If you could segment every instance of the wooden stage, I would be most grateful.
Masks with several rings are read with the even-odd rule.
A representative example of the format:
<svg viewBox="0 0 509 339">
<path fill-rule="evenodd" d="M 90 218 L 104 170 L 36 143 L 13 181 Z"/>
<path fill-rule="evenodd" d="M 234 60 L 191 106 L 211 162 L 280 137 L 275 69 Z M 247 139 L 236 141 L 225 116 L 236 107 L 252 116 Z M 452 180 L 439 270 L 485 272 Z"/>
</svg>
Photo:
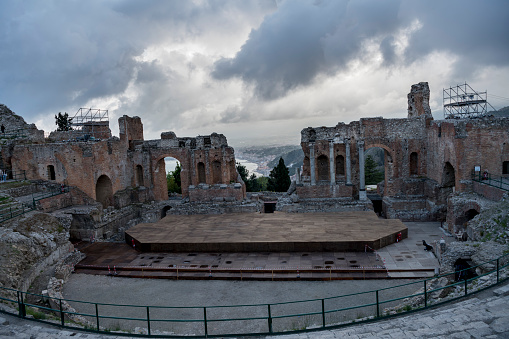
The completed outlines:
<svg viewBox="0 0 509 339">
<path fill-rule="evenodd" d="M 375 250 L 395 242 L 398 232 L 404 240 L 408 235 L 408 228 L 399 219 L 381 219 L 372 211 L 357 211 L 355 212 L 321 213 L 238 213 L 215 215 L 169 215 L 155 223 L 138 224 L 125 232 L 126 243 L 130 245 L 134 242 L 136 249 L 145 252 L 300 252 L 364 251 L 367 246 Z"/>
</svg>

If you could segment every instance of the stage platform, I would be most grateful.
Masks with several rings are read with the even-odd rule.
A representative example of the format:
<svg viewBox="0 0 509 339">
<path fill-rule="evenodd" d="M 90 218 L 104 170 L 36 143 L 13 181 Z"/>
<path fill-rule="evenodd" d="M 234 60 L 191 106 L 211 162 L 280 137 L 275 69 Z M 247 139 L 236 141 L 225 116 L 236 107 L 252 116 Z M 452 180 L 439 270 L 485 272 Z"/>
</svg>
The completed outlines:
<svg viewBox="0 0 509 339">
<path fill-rule="evenodd" d="M 238 213 L 215 215 L 169 215 L 155 223 L 138 224 L 125 232 L 126 243 L 130 245 L 134 242 L 136 249 L 145 252 L 279 252 L 346 252 L 365 251 L 366 247 L 376 250 L 395 242 L 398 232 L 404 240 L 408 235 L 408 228 L 399 219 L 381 219 L 374 212 L 366 211 L 322 213 Z"/>
</svg>

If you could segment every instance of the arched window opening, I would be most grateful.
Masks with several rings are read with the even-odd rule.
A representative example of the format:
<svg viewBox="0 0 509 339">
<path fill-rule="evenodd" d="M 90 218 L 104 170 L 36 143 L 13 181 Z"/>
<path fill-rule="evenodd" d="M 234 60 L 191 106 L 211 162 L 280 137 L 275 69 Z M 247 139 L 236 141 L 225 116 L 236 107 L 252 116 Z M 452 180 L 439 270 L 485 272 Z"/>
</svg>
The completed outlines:
<svg viewBox="0 0 509 339">
<path fill-rule="evenodd" d="M 412 152 L 410 155 L 410 175 L 418 175 L 418 155 L 416 152 Z"/>
<path fill-rule="evenodd" d="M 336 175 L 345 175 L 345 161 L 343 155 L 338 155 L 336 158 L 336 163 L 335 161 L 336 169 Z"/>
<path fill-rule="evenodd" d="M 329 160 L 327 156 L 323 155 L 322 155 L 317 158 L 317 176 L 319 181 L 328 181 L 329 179 Z"/>
<path fill-rule="evenodd" d="M 143 169 L 141 165 L 137 165 L 136 168 L 136 182 L 137 186 L 144 186 L 144 182 Z"/>
<path fill-rule="evenodd" d="M 469 221 L 473 219 L 473 218 L 479 214 L 480 213 L 476 210 L 474 209 L 470 209 L 465 213 L 465 217 L 467 221 Z"/>
<path fill-rule="evenodd" d="M 206 175 L 205 166 L 203 162 L 199 162 L 197 166 L 198 176 L 198 183 L 201 184 L 203 183 L 204 185 L 206 182 Z"/>
<path fill-rule="evenodd" d="M 221 184 L 222 182 L 222 175 L 221 162 L 217 161 L 213 161 L 212 166 L 212 172 L 213 180 L 213 184 Z"/>
<path fill-rule="evenodd" d="M 55 180 L 55 170 L 53 165 L 48 165 L 47 168 L 47 174 L 48 180 Z"/>
<path fill-rule="evenodd" d="M 177 159 L 170 157 L 165 157 L 164 160 L 164 168 L 166 175 L 166 182 L 168 190 L 168 194 L 169 196 L 178 194 L 182 194 L 181 183 L 181 169 L 182 171 L 181 165 Z"/>
<path fill-rule="evenodd" d="M 98 178 L 96 185 L 96 200 L 102 204 L 103 208 L 107 208 L 107 207 L 112 205 L 113 203 L 112 198 L 113 194 L 112 187 L 112 183 L 109 177 L 105 175 L 103 175 Z"/>
</svg>

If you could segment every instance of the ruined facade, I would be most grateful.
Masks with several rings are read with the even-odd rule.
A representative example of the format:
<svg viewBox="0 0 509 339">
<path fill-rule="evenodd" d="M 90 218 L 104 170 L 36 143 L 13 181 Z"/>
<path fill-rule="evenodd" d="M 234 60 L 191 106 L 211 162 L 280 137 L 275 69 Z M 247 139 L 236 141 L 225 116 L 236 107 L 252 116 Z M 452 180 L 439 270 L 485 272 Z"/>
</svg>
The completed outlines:
<svg viewBox="0 0 509 339">
<path fill-rule="evenodd" d="M 114 137 L 92 141 L 85 141 L 72 138 L 72 131 L 55 134 L 45 143 L 43 138 L 38 142 L 14 142 L 2 147 L 2 168 L 14 171 L 25 171 L 27 180 L 46 180 L 79 188 L 89 196 L 102 204 L 104 208 L 109 206 L 122 207 L 130 203 L 154 200 L 168 200 L 168 195 L 164 157 L 175 157 L 181 164 L 181 178 L 182 196 L 193 201 L 243 200 L 245 196 L 245 186 L 237 173 L 233 147 L 228 146 L 227 141 L 224 135 L 214 133 L 210 135 L 193 138 L 179 138 L 172 132 L 162 133 L 161 139 L 145 141 L 143 137 L 143 126 L 140 118 L 124 116 L 119 119 L 120 138 Z M 132 189 L 128 199 L 122 199 L 122 193 L 127 189 Z"/>
<path fill-rule="evenodd" d="M 480 119 L 444 120 L 433 120 L 429 106 L 429 89 L 427 83 L 421 83 L 413 86 L 408 98 L 408 119 L 396 119 L 368 118 L 346 124 L 340 123 L 334 127 L 305 128 L 301 133 L 301 146 L 305 155 L 304 163 L 296 191 L 300 198 L 306 199 L 319 197 L 338 198 L 367 199 L 364 177 L 364 151 L 376 146 L 384 150 L 385 172 L 385 180 L 379 186 L 379 192 L 383 197 L 383 209 L 387 217 L 408 220 L 446 220 L 447 199 L 451 193 L 471 191 L 473 187 L 472 177 L 476 168 L 482 172 L 486 171 L 493 176 L 509 176 L 506 169 L 509 159 L 509 119 L 489 117 Z M 450 229 L 454 231 L 454 225 L 450 225 Z"/>
</svg>

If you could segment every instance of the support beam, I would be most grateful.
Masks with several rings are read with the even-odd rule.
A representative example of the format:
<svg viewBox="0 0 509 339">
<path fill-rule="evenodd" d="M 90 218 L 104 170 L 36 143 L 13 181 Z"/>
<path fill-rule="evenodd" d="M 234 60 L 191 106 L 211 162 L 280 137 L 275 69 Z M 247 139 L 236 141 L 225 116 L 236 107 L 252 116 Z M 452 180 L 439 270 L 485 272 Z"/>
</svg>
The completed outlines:
<svg viewBox="0 0 509 339">
<path fill-rule="evenodd" d="M 329 147 L 329 157 L 330 167 L 329 165 L 330 171 L 330 183 L 331 185 L 335 185 L 336 181 L 335 174 L 335 166 L 334 147 L 334 140 L 330 140 Z"/>
<path fill-rule="evenodd" d="M 351 178 L 351 163 L 350 146 L 350 142 L 349 138 L 345 138 L 344 141 L 345 145 L 346 165 L 345 163 L 346 171 L 346 185 L 352 185 Z"/>
<path fill-rule="evenodd" d="M 365 167 L 364 154 L 364 141 L 360 139 L 357 143 L 358 147 L 359 159 L 359 174 L 360 178 L 359 189 L 359 200 L 367 200 L 367 197 L 365 187 L 365 170 L 364 165 Z"/>
<path fill-rule="evenodd" d="M 316 185 L 316 181 L 315 164 L 315 160 L 314 143 L 309 143 L 310 153 L 310 172 L 311 184 L 312 186 Z"/>
</svg>

